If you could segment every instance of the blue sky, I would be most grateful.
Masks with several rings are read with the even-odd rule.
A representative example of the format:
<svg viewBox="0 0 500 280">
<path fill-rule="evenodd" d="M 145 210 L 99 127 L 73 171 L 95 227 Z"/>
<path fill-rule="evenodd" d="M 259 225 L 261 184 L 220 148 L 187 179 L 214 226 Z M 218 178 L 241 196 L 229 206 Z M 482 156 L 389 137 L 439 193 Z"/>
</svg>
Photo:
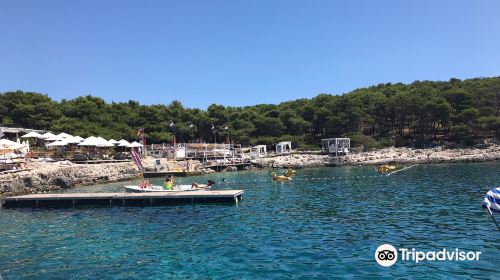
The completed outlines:
<svg viewBox="0 0 500 280">
<path fill-rule="evenodd" d="M 21 90 L 45 93 L 57 100 L 90 94 L 112 101 L 136 100 L 144 104 L 168 103 L 175 99 L 190 107 L 204 108 L 213 103 L 237 106 L 279 102 L 300 98 L 309 98 L 321 93 L 339 94 L 358 88 L 386 82 L 411 82 L 415 80 L 447 80 L 451 77 L 463 78 L 500 76 L 500 1 L 421 0 L 417 1 L 346 1 L 239 0 L 171 1 L 109 1 L 105 0 L 65 1 L 0 1 L 0 91 Z"/>
</svg>

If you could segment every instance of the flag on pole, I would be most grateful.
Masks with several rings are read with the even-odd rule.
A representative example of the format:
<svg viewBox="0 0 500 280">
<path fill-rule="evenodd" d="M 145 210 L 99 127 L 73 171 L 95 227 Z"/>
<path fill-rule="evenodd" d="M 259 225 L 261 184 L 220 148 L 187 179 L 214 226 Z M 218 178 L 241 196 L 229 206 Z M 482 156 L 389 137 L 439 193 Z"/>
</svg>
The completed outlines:
<svg viewBox="0 0 500 280">
<path fill-rule="evenodd" d="M 144 128 L 138 128 L 137 131 L 137 136 L 140 137 L 141 141 L 141 144 L 145 146 L 146 146 L 146 141 L 144 132 Z"/>
<path fill-rule="evenodd" d="M 500 187 L 499 187 L 491 189 L 488 193 L 487 191 L 487 193 L 482 204 L 483 206 L 488 208 L 491 212 L 496 213 L 500 213 Z"/>
<path fill-rule="evenodd" d="M 134 148 L 131 148 L 131 155 L 134 162 L 138 167 L 141 171 L 144 171 L 144 167 L 143 166 L 139 155 Z"/>
</svg>

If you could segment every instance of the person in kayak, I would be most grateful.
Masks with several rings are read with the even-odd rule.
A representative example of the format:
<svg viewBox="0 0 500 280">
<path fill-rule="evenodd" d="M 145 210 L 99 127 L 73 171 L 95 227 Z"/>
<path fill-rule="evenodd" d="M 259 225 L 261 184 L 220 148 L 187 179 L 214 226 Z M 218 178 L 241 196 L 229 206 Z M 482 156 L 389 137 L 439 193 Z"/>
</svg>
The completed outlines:
<svg viewBox="0 0 500 280">
<path fill-rule="evenodd" d="M 174 181 L 175 181 L 174 177 L 172 175 L 168 177 L 165 180 L 164 185 L 163 183 L 163 188 L 166 190 L 172 190 L 174 185 Z"/>
</svg>

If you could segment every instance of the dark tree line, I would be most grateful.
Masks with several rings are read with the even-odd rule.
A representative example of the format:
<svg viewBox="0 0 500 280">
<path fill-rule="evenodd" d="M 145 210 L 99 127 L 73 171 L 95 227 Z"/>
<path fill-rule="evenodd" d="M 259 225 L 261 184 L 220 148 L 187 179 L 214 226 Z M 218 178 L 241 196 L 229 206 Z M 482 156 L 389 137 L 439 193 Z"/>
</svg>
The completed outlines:
<svg viewBox="0 0 500 280">
<path fill-rule="evenodd" d="M 229 107 L 213 104 L 206 110 L 186 108 L 176 100 L 167 105 L 142 105 L 135 101 L 106 103 L 103 99 L 91 96 L 84 96 L 69 100 L 55 101 L 43 94 L 19 91 L 0 93 L 0 122 L 2 126 L 8 126 L 50 130 L 57 132 L 66 132 L 84 137 L 95 135 L 117 139 L 136 139 L 136 129 L 143 126 L 149 143 L 172 142 L 171 120 L 175 123 L 177 141 L 189 142 L 194 139 L 209 142 L 214 142 L 213 123 L 218 141 L 226 140 L 228 132 L 232 141 L 243 145 L 272 144 L 278 141 L 291 140 L 303 147 L 318 146 L 321 138 L 348 136 L 355 142 L 370 147 L 393 145 L 400 146 L 417 146 L 448 143 L 474 144 L 487 138 L 499 140 L 500 134 L 500 77 L 463 80 L 453 79 L 445 82 L 417 81 L 410 84 L 384 84 L 355 90 L 343 95 L 321 94 L 311 99 L 300 99 L 275 105 L 269 104 L 241 107 Z"/>
</svg>

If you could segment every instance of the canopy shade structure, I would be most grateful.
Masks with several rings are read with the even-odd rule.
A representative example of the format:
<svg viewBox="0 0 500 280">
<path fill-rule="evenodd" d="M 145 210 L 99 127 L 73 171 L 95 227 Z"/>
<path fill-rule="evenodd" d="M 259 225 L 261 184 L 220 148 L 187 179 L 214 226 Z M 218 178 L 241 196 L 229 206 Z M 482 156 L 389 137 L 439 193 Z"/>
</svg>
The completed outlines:
<svg viewBox="0 0 500 280">
<path fill-rule="evenodd" d="M 108 142 L 108 141 L 101 137 L 97 137 L 91 136 L 82 141 L 80 144 L 77 145 L 82 146 L 86 146 L 105 147 L 112 147 L 115 145 Z"/>
<path fill-rule="evenodd" d="M 42 138 L 44 137 L 40 134 L 36 132 L 30 132 L 26 134 L 20 137 L 24 138 Z"/>
<path fill-rule="evenodd" d="M 57 136 L 64 138 L 72 138 L 73 136 L 69 134 L 63 132 L 63 133 L 58 134 Z"/>
<path fill-rule="evenodd" d="M 8 148 L 16 144 L 17 144 L 19 143 L 6 139 L 0 139 L 0 148 Z"/>
<path fill-rule="evenodd" d="M 75 137 L 72 138 L 74 139 L 78 139 L 80 142 L 84 140 L 85 139 L 79 136 L 75 136 Z"/>
<path fill-rule="evenodd" d="M 26 147 L 26 145 L 18 143 L 16 143 L 8 148 L 15 150 L 21 149 Z"/>
<path fill-rule="evenodd" d="M 93 136 L 91 136 L 85 139 L 79 144 L 77 145 L 82 146 L 96 146 L 96 145 L 98 142 L 97 138 Z"/>
<path fill-rule="evenodd" d="M 46 133 L 41 135 L 41 138 L 44 139 L 45 139 L 55 136 L 55 134 L 48 132 Z"/>
<path fill-rule="evenodd" d="M 112 139 L 108 140 L 108 142 L 115 145 L 119 144 L 119 141 L 113 140 L 115 139 Z"/>
<path fill-rule="evenodd" d="M 131 144 L 132 143 L 130 143 L 127 141 L 123 139 L 122 139 L 118 141 L 119 145 L 117 146 L 126 147 Z"/>
<path fill-rule="evenodd" d="M 54 135 L 54 136 L 47 138 L 44 139 L 47 141 L 60 141 L 66 139 L 63 137 L 58 135 Z"/>
<path fill-rule="evenodd" d="M 105 141 L 99 141 L 96 146 L 97 147 L 114 147 L 114 144 L 107 142 L 109 141 L 103 140 Z"/>
<path fill-rule="evenodd" d="M 63 141 L 65 141 L 70 144 L 77 144 L 81 142 L 82 142 L 83 139 L 80 139 L 76 137 L 70 137 L 72 138 L 67 138 Z"/>
<path fill-rule="evenodd" d="M 67 144 L 69 143 L 64 140 L 59 140 L 61 141 L 56 141 L 49 144 L 46 145 L 48 146 L 64 146 L 69 145 Z"/>
<path fill-rule="evenodd" d="M 143 145 L 135 141 L 131 143 L 127 146 L 125 147 L 129 148 L 132 148 L 143 147 Z"/>
</svg>

